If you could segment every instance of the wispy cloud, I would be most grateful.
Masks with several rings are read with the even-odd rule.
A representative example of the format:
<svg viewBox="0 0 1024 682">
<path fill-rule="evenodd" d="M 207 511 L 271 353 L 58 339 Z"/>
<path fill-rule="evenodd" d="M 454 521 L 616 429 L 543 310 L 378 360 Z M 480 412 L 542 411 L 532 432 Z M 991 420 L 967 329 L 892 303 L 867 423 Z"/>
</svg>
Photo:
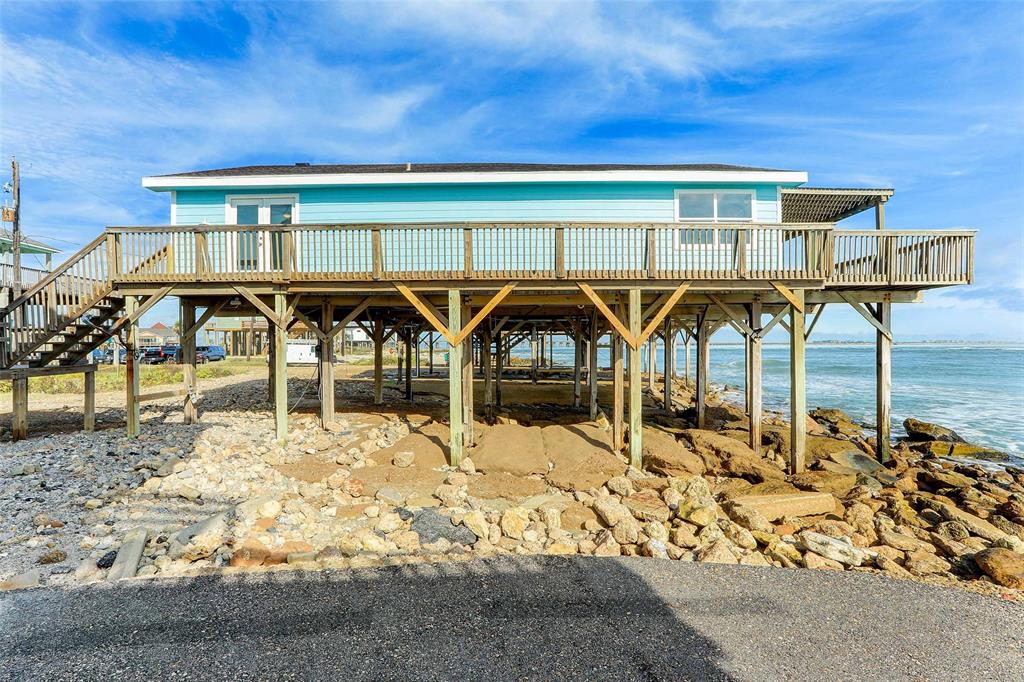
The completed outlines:
<svg viewBox="0 0 1024 682">
<path fill-rule="evenodd" d="M 1021 328 L 1020 286 L 1004 284 L 1008 272 L 1020 273 L 1018 206 L 1024 187 L 1024 17 L 1017 4 L 902 2 L 579 2 L 195 3 L 6 3 L 0 31 L 0 155 L 18 154 L 25 172 L 26 230 L 72 241 L 86 242 L 102 224 L 164 222 L 168 200 L 139 188 L 140 175 L 246 163 L 306 161 L 714 161 L 806 169 L 815 184 L 893 186 L 898 190 L 887 211 L 892 227 L 979 227 L 977 287 L 938 292 L 912 314 L 921 329 L 980 314 L 1003 319 L 1003 329 Z"/>
</svg>

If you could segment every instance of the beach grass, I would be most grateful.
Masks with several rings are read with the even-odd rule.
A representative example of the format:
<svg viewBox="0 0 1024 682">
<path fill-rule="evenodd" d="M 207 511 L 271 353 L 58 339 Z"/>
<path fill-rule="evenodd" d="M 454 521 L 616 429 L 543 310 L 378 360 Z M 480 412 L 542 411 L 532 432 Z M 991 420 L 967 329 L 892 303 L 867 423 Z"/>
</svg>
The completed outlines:
<svg viewBox="0 0 1024 682">
<path fill-rule="evenodd" d="M 69 374 L 53 376 L 31 377 L 29 381 L 29 393 L 58 394 L 82 394 L 84 390 L 84 374 Z M 243 373 L 255 367 L 265 367 L 266 363 L 263 358 L 248 360 L 229 360 L 199 365 L 196 373 L 198 379 L 205 379 L 225 377 Z M 138 365 L 141 387 L 159 386 L 181 382 L 183 377 L 182 367 L 178 365 Z M 100 392 L 124 390 L 125 374 L 125 367 L 101 366 L 96 372 L 96 390 Z M 10 393 L 12 389 L 12 382 L 3 380 L 0 384 L 0 393 Z"/>
</svg>

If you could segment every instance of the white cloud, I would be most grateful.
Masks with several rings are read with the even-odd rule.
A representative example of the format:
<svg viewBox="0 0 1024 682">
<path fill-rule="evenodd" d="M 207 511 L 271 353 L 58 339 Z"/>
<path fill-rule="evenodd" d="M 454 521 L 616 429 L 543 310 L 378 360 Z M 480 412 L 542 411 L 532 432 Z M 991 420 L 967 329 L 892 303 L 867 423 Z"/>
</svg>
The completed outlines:
<svg viewBox="0 0 1024 682">
<path fill-rule="evenodd" d="M 145 56 L 111 49 L 89 50 L 48 39 L 38 38 L 19 41 L 5 39 L 0 47 L 0 58 L 5 64 L 3 128 L 4 145 L 52 173 L 118 182 L 126 176 L 138 178 L 140 168 L 160 170 L 288 147 L 312 153 L 352 151 L 357 145 L 339 143 L 341 135 L 364 140 L 368 149 L 375 137 L 391 133 L 434 92 L 433 86 L 413 83 L 389 90 L 376 88 L 350 69 L 323 65 L 307 53 L 255 52 L 245 62 L 214 70 L 173 58 Z M 175 137 L 188 144 L 166 144 Z"/>
</svg>

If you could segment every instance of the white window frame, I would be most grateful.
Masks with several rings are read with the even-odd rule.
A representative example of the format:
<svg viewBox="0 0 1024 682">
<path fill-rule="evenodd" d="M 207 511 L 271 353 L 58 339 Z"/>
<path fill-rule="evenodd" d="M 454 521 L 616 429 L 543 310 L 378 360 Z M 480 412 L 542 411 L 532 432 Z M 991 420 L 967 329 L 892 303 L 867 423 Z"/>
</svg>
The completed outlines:
<svg viewBox="0 0 1024 682">
<path fill-rule="evenodd" d="M 293 206 L 293 212 L 291 224 L 297 224 L 299 220 L 299 194 L 253 194 L 229 195 L 225 194 L 225 225 L 237 225 L 237 211 L 232 202 L 242 200 L 259 202 L 259 224 L 269 225 L 269 202 L 283 200 L 290 201 Z M 268 202 L 264 207 L 264 202 Z"/>
<path fill-rule="evenodd" d="M 687 223 L 723 223 L 727 224 L 738 223 L 751 223 L 755 222 L 757 206 L 756 190 L 730 189 L 723 190 L 708 188 L 710 189 L 676 189 L 673 196 L 674 204 L 674 217 L 676 222 Z M 738 194 L 751 196 L 751 218 L 731 218 L 723 220 L 718 219 L 718 196 L 724 194 Z M 709 218 L 685 218 L 680 215 L 679 199 L 682 194 L 711 194 L 713 198 L 713 215 Z"/>
<path fill-rule="evenodd" d="M 237 202 L 256 203 L 258 207 L 258 225 L 264 225 L 271 226 L 270 219 L 270 204 L 276 202 L 290 202 L 293 207 L 291 225 L 297 224 L 299 220 L 299 194 L 255 194 L 225 195 L 225 225 L 237 225 Z M 272 261 L 272 247 L 269 239 L 259 245 L 259 263 L 257 267 L 263 270 L 270 270 L 269 266 Z M 232 238 L 227 240 L 227 261 L 234 267 L 238 267 L 238 232 Z M 299 244 L 295 242 L 295 248 L 299 249 Z"/>
<path fill-rule="evenodd" d="M 754 223 L 757 209 L 756 202 L 756 190 L 728 189 L 721 190 L 712 188 L 704 189 L 693 189 L 676 189 L 673 194 L 674 208 L 674 217 L 676 222 L 685 224 L 702 225 L 748 223 Z M 747 219 L 738 219 L 734 218 L 722 221 L 718 219 L 718 198 L 720 194 L 742 194 L 749 195 L 751 199 L 751 217 Z M 680 196 L 688 194 L 711 194 L 713 198 L 712 207 L 714 215 L 709 218 L 685 218 L 680 215 Z M 677 249 L 711 248 L 716 249 L 720 246 L 720 236 L 717 230 L 713 233 L 713 243 L 682 243 L 683 230 L 676 229 L 674 242 Z"/>
</svg>

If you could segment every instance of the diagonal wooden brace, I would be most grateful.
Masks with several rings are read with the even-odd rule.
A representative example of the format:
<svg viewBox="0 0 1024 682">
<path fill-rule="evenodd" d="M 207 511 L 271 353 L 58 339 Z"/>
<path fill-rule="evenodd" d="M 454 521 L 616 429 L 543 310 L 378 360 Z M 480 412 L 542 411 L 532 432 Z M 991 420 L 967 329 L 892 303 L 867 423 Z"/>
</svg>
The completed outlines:
<svg viewBox="0 0 1024 682">
<path fill-rule="evenodd" d="M 303 313 L 296 307 L 292 312 L 294 316 L 306 326 L 308 330 L 314 333 L 318 339 L 325 342 L 329 341 L 327 334 L 321 330 L 319 325 L 315 324 L 310 318 Z"/>
<path fill-rule="evenodd" d="M 286 314 L 284 318 L 278 317 L 274 310 L 261 301 L 258 297 L 245 287 L 238 285 L 232 287 L 244 298 L 249 302 L 272 323 L 276 326 L 285 329 L 287 325 L 286 320 L 290 317 Z"/>
<path fill-rule="evenodd" d="M 516 286 L 518 282 L 510 282 L 503 287 L 488 303 L 483 306 L 454 339 L 455 346 L 465 340 L 496 306 L 500 304 Z"/>
<path fill-rule="evenodd" d="M 595 306 L 631 348 L 636 349 L 639 345 L 636 339 L 618 317 L 608 306 L 593 289 L 589 284 L 582 282 L 577 282 L 578 288 L 593 302 Z"/>
<path fill-rule="evenodd" d="M 134 324 L 147 312 L 161 300 L 173 289 L 173 285 L 161 288 L 157 293 L 152 295 L 133 312 L 120 318 L 109 328 L 108 332 L 112 335 L 118 332 L 124 326 L 130 323 Z"/>
<path fill-rule="evenodd" d="M 208 307 L 194 325 L 181 336 L 182 339 L 190 338 L 194 335 L 215 315 L 229 302 L 230 298 L 224 298 L 213 306 Z"/>
<path fill-rule="evenodd" d="M 706 295 L 716 306 L 730 318 L 732 324 L 741 335 L 755 337 L 755 332 L 747 323 L 741 315 L 737 313 L 724 303 L 716 296 L 710 293 Z"/>
<path fill-rule="evenodd" d="M 770 284 L 799 312 L 804 312 L 804 306 L 796 296 L 793 291 L 778 281 L 771 281 Z"/>
<path fill-rule="evenodd" d="M 643 344 L 660 325 L 689 287 L 690 282 L 686 281 L 681 283 L 668 297 L 661 306 L 661 307 L 645 328 L 638 339 L 636 339 L 638 346 Z"/>
<path fill-rule="evenodd" d="M 344 318 L 332 327 L 327 334 L 328 340 L 332 339 L 344 329 L 370 305 L 372 301 L 372 297 L 367 297 L 362 301 Z"/>
<path fill-rule="evenodd" d="M 397 282 L 393 282 L 394 286 L 420 313 L 431 325 L 435 330 L 443 336 L 444 336 L 451 346 L 455 344 L 455 338 L 448 329 L 448 321 L 446 316 L 442 313 L 426 299 L 422 299 L 418 296 L 407 286 Z"/>
<path fill-rule="evenodd" d="M 839 295 L 875 328 L 887 338 L 892 341 L 892 331 L 883 325 L 865 308 L 863 304 L 853 300 L 846 294 L 840 290 Z"/>
</svg>

